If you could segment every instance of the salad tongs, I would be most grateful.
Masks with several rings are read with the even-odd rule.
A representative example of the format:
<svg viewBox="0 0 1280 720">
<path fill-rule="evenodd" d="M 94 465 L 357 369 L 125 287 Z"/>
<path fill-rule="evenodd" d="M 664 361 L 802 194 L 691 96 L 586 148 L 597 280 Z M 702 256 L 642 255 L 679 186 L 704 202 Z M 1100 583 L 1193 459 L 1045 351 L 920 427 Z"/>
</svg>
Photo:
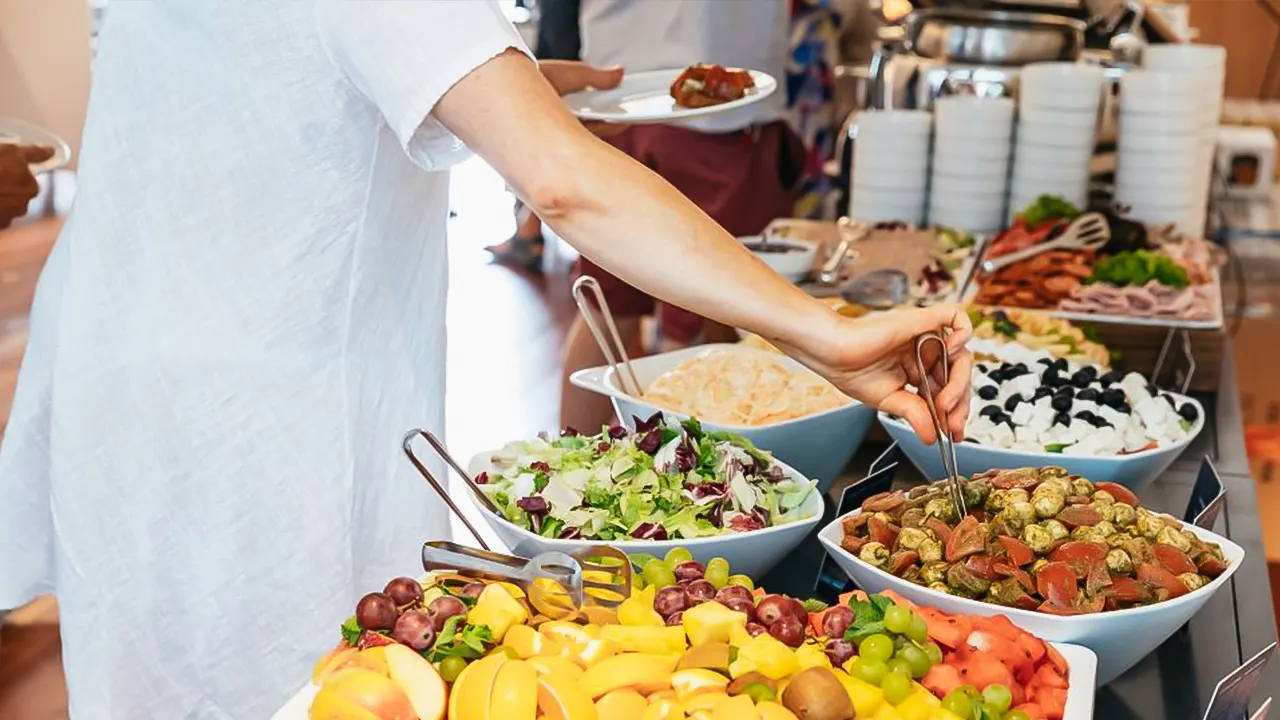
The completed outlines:
<svg viewBox="0 0 1280 720">
<path fill-rule="evenodd" d="M 947 485 L 958 519 L 963 519 L 967 514 L 963 488 L 963 480 L 959 475 L 955 449 L 948 425 L 940 414 L 936 405 L 929 368 L 924 359 L 923 350 L 928 342 L 938 342 L 939 361 L 941 365 L 941 379 L 944 386 L 948 382 L 950 362 L 946 341 L 942 335 L 930 332 L 918 337 L 915 344 L 916 358 L 916 365 L 920 380 L 920 393 L 926 402 L 937 437 L 937 442 L 942 459 L 944 471 L 947 475 Z"/>
<path fill-rule="evenodd" d="M 644 389 L 640 383 L 616 326 L 614 318 L 597 280 L 593 276 L 585 275 L 576 280 L 572 287 L 572 294 L 582 317 L 622 387 L 623 391 L 637 398 L 643 397 Z M 588 289 L 594 297 L 595 303 L 594 309 L 584 294 Z M 610 336 L 606 336 L 604 331 L 606 326 Z"/>
</svg>

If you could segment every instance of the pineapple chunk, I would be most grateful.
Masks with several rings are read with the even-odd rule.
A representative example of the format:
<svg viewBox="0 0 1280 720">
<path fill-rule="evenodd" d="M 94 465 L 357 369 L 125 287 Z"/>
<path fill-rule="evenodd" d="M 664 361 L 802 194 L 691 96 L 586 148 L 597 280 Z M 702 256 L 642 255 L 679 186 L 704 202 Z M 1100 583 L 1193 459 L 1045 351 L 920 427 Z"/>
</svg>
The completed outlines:
<svg viewBox="0 0 1280 720">
<path fill-rule="evenodd" d="M 743 613 L 736 612 L 717 602 L 706 602 L 685 611 L 683 615 L 683 627 L 689 638 L 690 645 L 695 646 L 711 642 L 728 643 L 734 626 L 739 626 L 745 630 L 747 616 Z"/>
</svg>

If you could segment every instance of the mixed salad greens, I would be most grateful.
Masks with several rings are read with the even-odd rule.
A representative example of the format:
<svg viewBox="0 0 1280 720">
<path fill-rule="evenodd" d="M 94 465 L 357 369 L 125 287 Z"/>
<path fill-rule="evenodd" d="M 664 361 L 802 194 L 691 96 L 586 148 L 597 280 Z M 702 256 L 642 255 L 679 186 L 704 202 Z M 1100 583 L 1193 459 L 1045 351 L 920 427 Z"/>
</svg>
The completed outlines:
<svg viewBox="0 0 1280 720">
<path fill-rule="evenodd" d="M 619 426 L 606 427 L 599 435 L 586 436 L 568 428 L 557 437 L 544 436 L 507 445 L 491 457 L 490 469 L 474 479 L 502 511 L 507 520 L 543 537 L 566 539 L 626 539 L 659 540 L 702 537 L 760 529 L 805 519 L 814 513 L 805 510 L 806 501 L 816 490 L 816 481 L 789 478 L 771 456 L 736 434 L 704 430 L 696 418 L 679 423 L 665 421 L 660 413 L 647 420 L 636 418 L 634 432 Z"/>
<path fill-rule="evenodd" d="M 1142 286 L 1153 280 L 1163 285 L 1176 288 L 1186 288 L 1190 283 L 1186 270 L 1169 256 L 1143 249 L 1126 251 L 1100 258 L 1094 265 L 1092 277 L 1087 282 L 1103 282 L 1119 287 L 1132 286 Z"/>
</svg>

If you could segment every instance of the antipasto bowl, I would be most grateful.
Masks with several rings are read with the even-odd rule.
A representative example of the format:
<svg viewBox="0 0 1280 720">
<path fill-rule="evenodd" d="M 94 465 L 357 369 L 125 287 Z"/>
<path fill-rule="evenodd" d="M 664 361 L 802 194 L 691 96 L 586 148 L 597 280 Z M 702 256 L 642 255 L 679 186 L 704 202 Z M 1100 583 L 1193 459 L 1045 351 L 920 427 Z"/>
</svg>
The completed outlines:
<svg viewBox="0 0 1280 720">
<path fill-rule="evenodd" d="M 709 430 L 733 432 L 751 441 L 756 447 L 769 452 L 804 476 L 818 480 L 823 491 L 842 472 L 861 444 L 874 419 L 875 408 L 850 400 L 840 406 L 788 420 L 752 426 L 721 423 L 701 416 L 702 425 Z M 627 392 L 617 370 L 606 366 L 577 371 L 569 378 L 575 386 L 609 397 L 619 418 L 631 429 L 636 418 L 645 419 L 659 412 L 670 418 L 687 419 L 690 415 L 659 406 L 646 399 Z M 810 372 L 797 362 L 784 356 L 729 344 L 712 344 L 636 359 L 631 362 L 640 385 L 647 390 L 660 376 L 676 370 L 684 363 L 714 353 L 743 353 L 781 364 L 798 372 Z"/>
<path fill-rule="evenodd" d="M 824 495 L 815 489 L 795 511 L 799 519 L 783 524 L 735 533 L 696 538 L 675 537 L 663 540 L 609 540 L 608 544 L 628 554 L 648 554 L 662 557 L 675 548 L 686 548 L 695 560 L 704 564 L 713 558 L 724 558 L 739 572 L 754 578 L 761 577 L 778 563 L 815 529 L 823 515 Z M 513 554 L 528 557 L 544 552 L 572 552 L 600 544 L 601 540 L 574 540 L 543 537 L 500 516 L 481 509 L 481 513 L 490 526 Z M 468 471 L 474 477 L 493 470 L 493 458 L 497 451 L 479 453 L 470 461 Z M 776 461 L 787 478 L 801 482 L 807 482 L 804 476 L 784 463 Z"/>
<path fill-rule="evenodd" d="M 1099 481 L 1117 483 L 1137 492 L 1149 485 L 1165 471 L 1197 436 L 1204 426 L 1203 407 L 1193 398 L 1170 393 L 1181 403 L 1192 403 L 1200 412 L 1184 437 L 1152 449 L 1117 455 L 1094 456 L 1047 452 L 1029 452 L 992 447 L 969 442 L 955 443 L 958 472 L 963 476 L 970 476 L 991 469 L 1006 469 L 1052 465 L 1065 467 L 1070 473 Z M 916 467 L 927 477 L 942 477 L 946 475 L 937 446 L 925 444 L 904 420 L 882 412 L 878 414 L 880 423 Z"/>
<path fill-rule="evenodd" d="M 1227 566 L 1225 571 L 1202 587 L 1178 597 L 1148 605 L 1099 613 L 1072 615 L 1054 615 L 966 598 L 916 584 L 873 566 L 841 547 L 845 522 L 865 512 L 860 509 L 833 521 L 819 532 L 819 538 L 828 553 L 857 586 L 867 592 L 893 591 L 918 604 L 934 607 L 944 612 L 987 616 L 1004 615 L 1016 625 L 1045 640 L 1079 645 L 1091 649 L 1098 657 L 1097 685 L 1101 687 L 1125 672 L 1162 643 L 1201 609 L 1215 593 L 1227 584 L 1244 557 L 1244 550 L 1229 540 L 1209 531 L 1187 524 L 1182 527 L 1203 541 L 1220 547 Z"/>
</svg>

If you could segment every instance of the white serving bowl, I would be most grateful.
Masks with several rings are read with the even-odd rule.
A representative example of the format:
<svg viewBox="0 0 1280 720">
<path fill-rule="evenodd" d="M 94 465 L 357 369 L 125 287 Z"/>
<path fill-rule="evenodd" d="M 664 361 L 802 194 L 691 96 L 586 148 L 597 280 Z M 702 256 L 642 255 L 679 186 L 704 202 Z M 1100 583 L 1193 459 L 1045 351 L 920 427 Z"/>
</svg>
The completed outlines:
<svg viewBox="0 0 1280 720">
<path fill-rule="evenodd" d="M 1028 146 L 1070 147 L 1091 154 L 1095 144 L 1095 132 L 1092 126 L 1077 127 L 1023 122 L 1017 128 L 1017 149 Z"/>
<path fill-rule="evenodd" d="M 1096 129 L 1099 114 L 1095 111 L 1047 109 L 1033 106 L 1019 108 L 1019 119 L 1021 123 L 1080 129 L 1087 128 Z"/>
<path fill-rule="evenodd" d="M 874 418 L 876 409 L 856 402 L 845 406 L 783 422 L 760 426 L 740 426 L 719 424 L 700 417 L 703 428 L 738 433 L 806 477 L 818 479 L 823 489 L 841 473 L 862 442 Z M 627 427 L 634 427 L 634 417 L 645 419 L 660 411 L 671 418 L 686 419 L 687 415 L 662 409 L 624 391 L 622 383 L 614 369 L 605 366 L 576 371 L 569 380 L 576 386 L 611 398 L 618 416 Z M 744 352 L 761 352 L 729 344 L 711 344 L 635 359 L 631 362 L 641 387 L 646 388 L 659 376 L 684 362 L 708 351 L 729 349 Z M 804 367 L 786 356 L 769 353 L 769 357 L 796 368 Z"/>
<path fill-rule="evenodd" d="M 1141 607 L 1087 615 L 1059 616 L 991 604 L 947 594 L 914 584 L 865 563 L 840 547 L 843 535 L 842 518 L 838 518 L 819 531 L 819 539 L 836 562 L 859 587 L 870 594 L 889 589 L 914 602 L 934 607 L 946 613 L 964 613 L 985 616 L 1004 615 L 1017 626 L 1045 640 L 1081 645 L 1093 651 L 1098 657 L 1097 686 L 1101 687 L 1119 676 L 1156 648 L 1200 610 L 1216 592 L 1227 584 L 1244 557 L 1244 550 L 1234 543 L 1211 532 L 1189 525 L 1183 525 L 1203 540 L 1220 545 L 1229 564 L 1227 571 L 1202 588 L 1176 599 Z M 856 517 L 860 509 L 843 517 Z"/>
<path fill-rule="evenodd" d="M 900 206 L 854 202 L 851 206 L 850 215 L 853 219 L 867 223 L 898 222 L 919 225 L 923 223 L 925 212 L 925 205 L 923 201 L 911 206 Z"/>
<path fill-rule="evenodd" d="M 1187 435 L 1176 442 L 1153 449 L 1124 455 L 1100 456 L 1083 456 L 1044 452 L 1027 452 L 991 447 L 968 442 L 959 442 L 954 445 L 959 474 L 966 477 L 993 469 L 1052 466 L 1065 467 L 1070 473 L 1100 482 L 1115 482 L 1138 492 L 1156 479 L 1200 433 L 1204 424 L 1204 409 L 1196 399 L 1170 392 L 1180 407 L 1185 402 L 1191 402 L 1199 414 Z M 925 445 L 905 421 L 879 412 L 880 423 L 912 462 L 928 478 L 946 477 L 937 445 Z"/>
<path fill-rule="evenodd" d="M 776 272 L 794 282 L 802 281 L 813 268 L 817 252 L 817 245 L 813 243 L 789 240 L 771 240 L 767 244 L 795 248 L 788 252 L 760 252 L 752 249 L 753 254 Z M 762 236 L 756 235 L 738 238 L 744 245 L 764 242 Z"/>
<path fill-rule="evenodd" d="M 939 175 L 933 178 L 930 195 L 934 198 L 949 198 L 954 197 L 961 200 L 977 196 L 1003 196 L 1007 187 L 1007 179 L 1002 176 L 993 176 L 968 178 L 951 175 Z"/>
<path fill-rule="evenodd" d="M 966 178 L 979 178 L 1004 177 L 1007 173 L 1011 154 L 1010 147 L 1007 145 L 995 152 L 985 152 L 979 148 L 969 151 L 954 150 L 946 153 L 940 152 L 934 155 L 932 170 L 934 177 L 942 175 Z"/>
<path fill-rule="evenodd" d="M 1004 203 L 1002 199 L 999 203 L 969 208 L 953 206 L 931 206 L 929 213 L 930 222 L 934 224 L 962 229 L 970 233 L 977 234 L 979 230 L 1000 226 L 1004 218 Z"/>
<path fill-rule="evenodd" d="M 858 114 L 856 121 L 860 140 L 863 132 L 869 130 L 873 133 L 887 135 L 904 135 L 927 136 L 931 133 L 933 125 L 933 113 L 922 110 L 896 110 L 867 110 Z"/>
<path fill-rule="evenodd" d="M 1149 151 L 1132 148 L 1121 148 L 1117 157 L 1117 167 L 1129 166 L 1147 172 L 1170 173 L 1191 173 L 1196 169 L 1197 156 L 1192 154 L 1171 155 L 1156 151 Z"/>
<path fill-rule="evenodd" d="M 1126 153 L 1130 151 L 1163 153 L 1173 157 L 1195 157 L 1199 146 L 1199 140 L 1197 134 L 1146 134 L 1138 132 L 1127 131 L 1121 126 L 1118 141 L 1118 149 L 1120 153 Z"/>
<path fill-rule="evenodd" d="M 686 547 L 696 560 L 704 564 L 713 557 L 721 557 L 727 560 L 734 572 L 758 579 L 792 551 L 814 528 L 821 520 L 825 501 L 823 493 L 815 489 L 801 507 L 808 517 L 794 522 L 752 531 L 702 538 L 686 539 L 680 538 L 663 541 L 639 540 L 607 541 L 609 545 L 630 554 L 647 553 L 661 557 L 675 547 Z M 544 552 L 572 552 L 603 542 L 598 540 L 566 540 L 545 538 L 512 523 L 504 518 L 482 509 L 481 513 L 499 537 L 516 556 L 529 557 Z M 471 461 L 467 470 L 473 475 L 491 470 L 491 458 L 495 451 L 478 454 Z M 792 468 L 779 462 L 788 477 L 803 480 L 807 479 Z"/>
<path fill-rule="evenodd" d="M 1074 170 L 1078 168 L 1087 168 L 1092 150 L 1084 146 L 1066 147 L 1019 143 L 1014 156 L 1015 165 L 1021 163 L 1032 165 L 1047 166 L 1054 168 L 1068 168 Z"/>
<path fill-rule="evenodd" d="M 853 184 L 856 189 L 872 189 L 877 188 L 911 190 L 917 193 L 922 193 L 928 182 L 929 173 L 925 165 L 915 168 L 899 168 L 892 170 L 887 169 L 869 168 L 855 164 L 853 175 Z"/>
<path fill-rule="evenodd" d="M 1116 186 L 1121 195 L 1159 202 L 1162 198 L 1186 196 L 1194 192 L 1200 180 L 1193 174 L 1155 173 L 1126 170 L 1124 165 L 1117 169 Z"/>
<path fill-rule="evenodd" d="M 1191 69 L 1198 70 L 1209 69 L 1217 71 L 1224 70 L 1227 53 L 1224 47 L 1215 45 L 1184 43 L 1151 45 L 1144 49 L 1142 59 L 1143 65 L 1150 69 L 1175 69 L 1180 70 Z"/>
<path fill-rule="evenodd" d="M 1013 123 L 987 124 L 976 120 L 969 124 L 961 125 L 957 123 L 944 127 L 940 125 L 934 136 L 935 145 L 940 146 L 961 145 L 974 142 L 988 144 L 1008 143 L 1013 135 Z"/>
<path fill-rule="evenodd" d="M 1021 105 L 1054 109 L 1096 110 L 1101 100 L 1101 94 L 1105 71 L 1099 66 L 1060 62 L 1034 63 L 1024 66 L 1019 73 L 1019 101 Z"/>
<path fill-rule="evenodd" d="M 1189 114 L 1146 114 L 1122 113 L 1119 120 L 1121 132 L 1128 132 L 1144 134 L 1181 135 L 1198 133 L 1201 126 L 1200 120 L 1197 116 Z"/>
<path fill-rule="evenodd" d="M 936 137 L 989 141 L 1007 140 L 1011 131 L 1016 103 L 1010 98 L 987 98 L 975 96 L 952 95 L 940 98 L 935 103 L 935 115 Z"/>
<path fill-rule="evenodd" d="M 854 145 L 853 156 L 855 163 L 860 156 L 864 162 L 871 162 L 880 167 L 892 158 L 900 164 L 904 163 L 915 164 L 927 161 L 930 145 L 929 136 L 901 136 L 891 135 L 882 137 L 879 133 L 861 133 Z"/>
<path fill-rule="evenodd" d="M 1089 168 L 1083 164 L 1053 164 L 1022 160 L 1016 160 L 1013 166 L 1011 187 L 1019 189 L 1026 184 L 1043 184 L 1073 187 L 1086 184 L 1089 178 Z"/>
</svg>

